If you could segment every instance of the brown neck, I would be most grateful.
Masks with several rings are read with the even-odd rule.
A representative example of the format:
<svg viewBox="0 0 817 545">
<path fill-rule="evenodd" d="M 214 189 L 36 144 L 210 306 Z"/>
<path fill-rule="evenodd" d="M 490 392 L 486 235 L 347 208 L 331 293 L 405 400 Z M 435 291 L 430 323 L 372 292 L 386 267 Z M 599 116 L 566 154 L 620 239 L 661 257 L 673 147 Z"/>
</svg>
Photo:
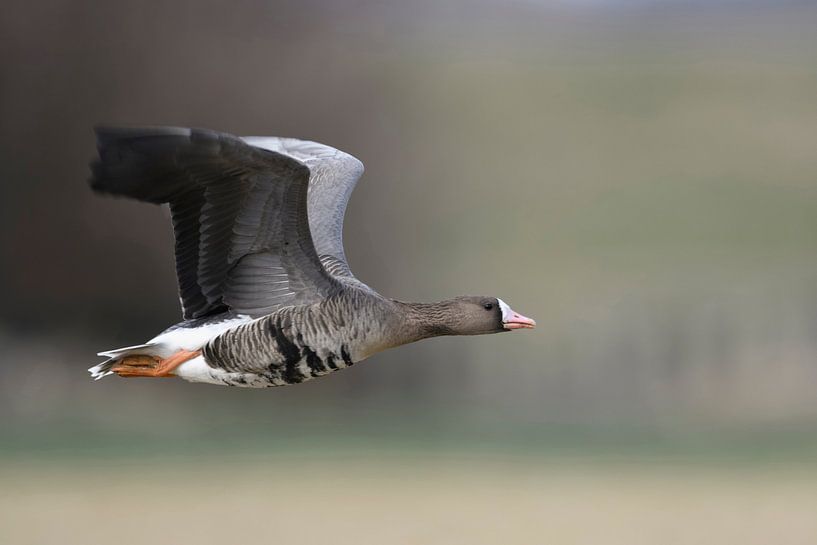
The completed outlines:
<svg viewBox="0 0 817 545">
<path fill-rule="evenodd" d="M 454 315 L 451 302 L 445 301 L 430 303 L 423 303 L 405 302 L 394 300 L 393 302 L 397 305 L 404 322 L 401 334 L 400 345 L 432 337 L 456 334 L 451 325 Z"/>
</svg>

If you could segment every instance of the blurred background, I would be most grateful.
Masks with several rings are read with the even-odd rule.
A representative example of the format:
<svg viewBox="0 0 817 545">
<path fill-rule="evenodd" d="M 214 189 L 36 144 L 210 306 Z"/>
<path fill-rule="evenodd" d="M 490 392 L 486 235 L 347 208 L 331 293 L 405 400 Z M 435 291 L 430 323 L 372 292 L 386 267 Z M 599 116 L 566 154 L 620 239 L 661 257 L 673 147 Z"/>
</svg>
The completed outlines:
<svg viewBox="0 0 817 545">
<path fill-rule="evenodd" d="M 817 535 L 817 6 L 812 2 L 625 0 L 264 1 L 160 3 L 10 0 L 0 21 L 0 259 L 0 359 L 0 542 L 12 544 L 77 543 L 545 543 L 589 544 L 816 543 Z M 140 343 L 179 320 L 168 213 L 160 207 L 94 196 L 86 186 L 87 164 L 95 152 L 92 125 L 102 123 L 197 125 L 243 135 L 279 135 L 315 140 L 352 153 L 367 165 L 351 202 L 344 231 L 347 254 L 357 277 L 393 298 L 427 301 L 471 293 L 497 295 L 540 324 L 535 331 L 487 337 L 435 339 L 378 355 L 350 370 L 297 386 L 257 391 L 189 384 L 178 380 L 90 380 L 86 372 L 100 350 Z"/>
</svg>

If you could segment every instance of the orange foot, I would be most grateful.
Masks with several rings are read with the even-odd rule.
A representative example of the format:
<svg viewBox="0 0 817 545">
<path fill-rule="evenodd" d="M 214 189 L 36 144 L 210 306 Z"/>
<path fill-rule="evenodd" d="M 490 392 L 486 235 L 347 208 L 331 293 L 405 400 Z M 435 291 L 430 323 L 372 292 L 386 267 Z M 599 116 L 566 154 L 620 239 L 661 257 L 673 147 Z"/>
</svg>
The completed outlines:
<svg viewBox="0 0 817 545">
<path fill-rule="evenodd" d="M 140 355 L 128 356 L 119 361 L 111 370 L 120 376 L 125 377 L 172 377 L 171 371 L 183 363 L 201 354 L 200 350 L 194 351 L 180 350 L 168 358 L 162 359 L 156 356 L 150 356 Z"/>
</svg>

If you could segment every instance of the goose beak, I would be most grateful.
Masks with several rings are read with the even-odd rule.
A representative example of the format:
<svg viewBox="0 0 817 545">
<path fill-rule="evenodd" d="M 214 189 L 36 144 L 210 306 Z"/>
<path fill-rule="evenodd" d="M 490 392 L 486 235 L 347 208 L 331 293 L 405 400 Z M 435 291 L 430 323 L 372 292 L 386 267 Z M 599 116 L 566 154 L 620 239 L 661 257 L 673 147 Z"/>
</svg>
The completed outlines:
<svg viewBox="0 0 817 545">
<path fill-rule="evenodd" d="M 533 329 L 536 325 L 535 320 L 522 315 L 514 311 L 505 303 L 500 298 L 498 300 L 502 313 L 502 322 L 504 329 L 508 330 L 519 329 Z"/>
<path fill-rule="evenodd" d="M 519 329 L 533 329 L 536 325 L 535 320 L 524 316 L 514 311 L 511 311 L 511 315 L 509 319 L 503 319 L 503 327 L 508 330 Z"/>
</svg>

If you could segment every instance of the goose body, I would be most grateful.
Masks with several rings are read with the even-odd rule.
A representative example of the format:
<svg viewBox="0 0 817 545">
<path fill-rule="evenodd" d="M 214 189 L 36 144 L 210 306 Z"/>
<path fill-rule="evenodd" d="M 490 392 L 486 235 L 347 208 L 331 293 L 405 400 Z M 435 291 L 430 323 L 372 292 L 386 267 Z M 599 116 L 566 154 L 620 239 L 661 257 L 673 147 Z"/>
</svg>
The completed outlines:
<svg viewBox="0 0 817 545">
<path fill-rule="evenodd" d="M 512 311 L 504 302 L 494 297 L 465 296 L 434 303 L 408 303 L 385 298 L 353 276 L 343 251 L 342 228 L 347 201 L 363 170 L 362 163 L 347 153 L 314 142 L 272 137 L 238 137 L 207 130 L 169 127 L 97 128 L 99 159 L 92 164 L 91 187 L 98 192 L 169 205 L 174 229 L 177 276 L 184 320 L 144 344 L 99 353 L 109 359 L 89 370 L 96 379 L 112 374 L 123 376 L 177 376 L 188 381 L 247 387 L 267 387 L 300 383 L 349 366 L 383 350 L 432 336 L 481 334 L 533 327 L 536 322 Z"/>
</svg>

